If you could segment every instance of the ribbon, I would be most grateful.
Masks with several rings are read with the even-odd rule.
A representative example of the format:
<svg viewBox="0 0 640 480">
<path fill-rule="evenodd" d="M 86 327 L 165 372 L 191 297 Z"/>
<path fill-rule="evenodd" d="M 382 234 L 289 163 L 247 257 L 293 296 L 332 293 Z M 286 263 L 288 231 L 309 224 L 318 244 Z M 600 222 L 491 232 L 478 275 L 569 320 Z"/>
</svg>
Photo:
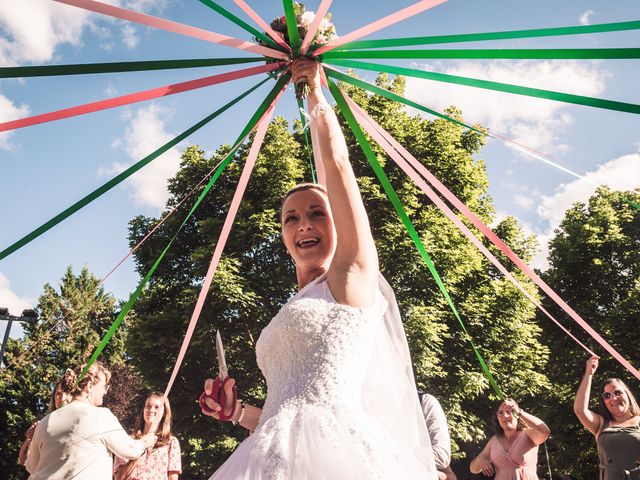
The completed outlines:
<svg viewBox="0 0 640 480">
<path fill-rule="evenodd" d="M 481 41 L 539 37 L 587 34 L 619 31 L 640 29 L 640 21 L 623 22 L 578 26 L 535 29 L 479 33 L 447 35 L 400 38 L 389 39 L 363 40 L 348 43 L 344 48 L 351 50 L 368 48 L 401 47 L 420 45 L 448 43 L 476 42 Z"/>
<path fill-rule="evenodd" d="M 462 50 L 458 49 L 428 50 L 413 50 L 409 49 L 401 50 L 351 50 L 330 51 L 322 55 L 322 59 L 347 58 L 416 59 L 543 59 L 635 59 L 640 58 L 640 48 L 599 48 L 595 49 L 476 49 Z"/>
<path fill-rule="evenodd" d="M 502 253 L 514 263 L 559 306 L 622 365 L 637 378 L 640 379 L 640 373 L 627 361 L 621 355 L 567 304 L 522 260 L 488 227 L 472 212 L 450 191 L 417 160 L 398 143 L 394 142 L 394 146 L 429 183 L 462 213 L 464 217 L 483 233 Z"/>
<path fill-rule="evenodd" d="M 520 86 L 516 85 L 445 74 L 394 66 L 339 59 L 331 59 L 328 63 L 354 68 L 391 73 L 419 78 L 475 87 L 540 98 L 612 110 L 621 111 L 629 113 L 640 114 L 640 105 L 614 101 L 553 91 Z"/>
<path fill-rule="evenodd" d="M 326 15 L 329 7 L 333 0 L 322 0 L 322 1 L 317 10 L 314 19 L 310 25 L 300 47 L 300 51 L 302 55 L 306 55 L 307 51 L 317 32 L 320 24 Z"/>
<path fill-rule="evenodd" d="M 288 57 L 282 52 L 238 39 L 191 26 L 168 20 L 144 14 L 130 10 L 106 4 L 93 0 L 53 0 L 57 2 L 66 4 L 98 13 L 160 29 L 214 43 L 275 58 L 284 59 Z"/>
<path fill-rule="evenodd" d="M 407 18 L 418 14 L 426 10 L 446 2 L 448 0 L 421 0 L 416 3 L 358 29 L 344 36 L 338 38 L 317 49 L 314 50 L 314 55 L 318 55 L 338 47 L 392 25 Z"/>
<path fill-rule="evenodd" d="M 170 392 L 183 361 L 199 318 L 210 287 L 235 218 L 266 133 L 272 115 L 279 97 L 274 100 L 263 118 L 261 119 L 249 153 L 220 234 L 207 272 L 178 355 L 170 378 L 164 393 L 166 397 Z"/>
<path fill-rule="evenodd" d="M 245 22 L 212 0 L 198 0 L 203 4 L 209 7 L 246 31 L 252 34 L 257 38 L 261 40 L 275 48 L 280 49 L 280 47 L 270 38 Z"/>
<path fill-rule="evenodd" d="M 187 59 L 146 61 L 97 63 L 36 66 L 6 67 L 0 67 L 0 78 L 30 77 L 87 74 L 123 72 L 143 71 L 190 68 L 260 62 L 266 61 L 263 57 L 240 57 L 234 58 Z"/>
<path fill-rule="evenodd" d="M 359 122 L 367 132 L 396 163 L 444 214 L 517 289 L 535 306 L 539 309 L 590 355 L 596 355 L 572 334 L 549 313 L 502 264 L 440 198 L 416 171 L 409 164 L 407 154 L 414 165 L 418 160 L 401 147 L 399 143 L 351 99 L 343 93 L 350 106 L 355 112 Z"/>
<path fill-rule="evenodd" d="M 306 118 L 307 116 L 305 111 L 303 107 L 303 103 L 302 99 L 297 99 L 298 109 L 299 107 L 300 117 L 303 125 L 302 129 L 302 133 L 304 137 L 306 148 L 306 152 L 308 157 L 311 175 L 313 183 L 317 183 L 317 181 L 312 154 L 312 151 L 310 143 L 309 136 L 307 132 L 307 127 L 311 120 Z"/>
<path fill-rule="evenodd" d="M 267 78 L 229 102 L 219 109 L 199 122 L 195 124 L 141 160 L 81 199 L 16 242 L 0 252 L 0 260 L 6 257 L 38 237 L 64 220 L 123 181 L 155 159 L 221 114 L 268 81 L 270 79 Z"/>
<path fill-rule="evenodd" d="M 135 302 L 168 251 L 176 238 L 215 183 L 223 171 L 231 161 L 237 150 L 244 140 L 253 130 L 258 122 L 262 117 L 267 109 L 272 103 L 275 97 L 284 87 L 288 81 L 290 75 L 286 75 L 280 78 L 272 90 L 249 121 L 239 136 L 233 147 L 220 165 L 191 209 L 174 235 L 149 271 L 141 281 L 137 288 L 107 331 L 81 374 L 78 381 L 82 378 L 89 369 L 93 362 L 97 359 L 119 327 L 125 317 Z"/>
<path fill-rule="evenodd" d="M 103 284 L 136 250 L 151 236 L 155 233 L 160 226 L 180 208 L 180 206 L 198 190 L 208 177 L 209 178 L 215 172 L 222 162 L 220 160 L 206 176 L 202 178 L 199 183 L 185 195 L 151 230 L 145 235 L 143 239 L 138 242 L 135 247 L 130 250 L 107 274 L 103 276 L 98 285 L 99 286 Z"/>
<path fill-rule="evenodd" d="M 526 154 L 566 173 L 582 180 L 596 187 L 600 185 L 593 182 L 586 177 L 559 164 L 545 154 L 489 129 L 485 129 L 481 130 L 469 124 L 410 100 L 392 92 L 360 79 L 345 74 L 325 64 L 324 68 L 328 75 L 344 82 L 364 89 L 381 96 L 404 104 L 438 117 L 465 128 L 490 137 L 502 142 Z M 620 187 L 617 189 L 624 189 Z"/>
<path fill-rule="evenodd" d="M 252 9 L 242 0 L 234 0 L 234 3 L 239 6 L 242 10 L 262 28 L 264 29 L 267 34 L 288 52 L 291 52 L 291 48 L 283 39 L 280 35 L 276 32 Z"/>
<path fill-rule="evenodd" d="M 262 73 L 273 71 L 281 67 L 282 63 L 270 63 L 264 65 L 207 77 L 171 85 L 156 88 L 77 106 L 5 122 L 0 124 L 0 132 L 16 129 L 99 111 L 131 104 L 180 93 Z"/>
<path fill-rule="evenodd" d="M 289 39 L 293 53 L 294 57 L 300 55 L 300 41 L 296 17 L 293 6 L 292 0 L 283 0 L 283 5 L 285 13 L 287 28 Z"/>
<path fill-rule="evenodd" d="M 411 237 L 451 310 L 460 324 L 465 335 L 469 341 L 480 364 L 483 372 L 499 398 L 505 398 L 479 350 L 475 344 L 456 308 L 443 282 L 422 242 L 391 184 L 364 134 L 360 128 L 353 114 L 337 86 L 330 80 L 329 87 L 343 115 L 379 180 Z"/>
</svg>

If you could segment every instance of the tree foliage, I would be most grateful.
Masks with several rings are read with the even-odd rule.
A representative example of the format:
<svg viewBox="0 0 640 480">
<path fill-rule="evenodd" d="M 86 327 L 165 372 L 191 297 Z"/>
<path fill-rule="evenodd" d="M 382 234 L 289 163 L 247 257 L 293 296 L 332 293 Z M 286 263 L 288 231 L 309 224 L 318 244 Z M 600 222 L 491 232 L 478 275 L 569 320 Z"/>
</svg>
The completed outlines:
<svg viewBox="0 0 640 480">
<path fill-rule="evenodd" d="M 601 186 L 587 203 L 576 203 L 568 210 L 550 243 L 549 268 L 544 274 L 544 278 L 557 293 L 637 369 L 640 365 L 640 355 L 637 348 L 640 337 L 637 326 L 640 315 L 640 213 L 624 200 L 639 202 L 640 196 L 637 192 L 617 192 Z M 546 369 L 547 375 L 554 380 L 554 388 L 541 404 L 546 405 L 553 437 L 549 443 L 554 465 L 559 470 L 583 478 L 594 478 L 598 469 L 594 437 L 580 425 L 572 410 L 573 400 L 584 371 L 584 365 L 589 355 L 566 335 L 558 335 L 558 328 L 545 319 L 540 319 L 544 330 L 543 338 L 552 351 Z M 594 400 L 593 408 L 603 380 L 609 377 L 619 377 L 629 384 L 634 392 L 639 393 L 638 382 L 572 321 L 551 301 L 545 297 L 543 304 L 555 317 L 563 322 L 571 332 L 591 349 L 602 356 L 594 381 L 592 396 Z"/>
<path fill-rule="evenodd" d="M 255 361 L 254 344 L 262 329 L 296 289 L 293 266 L 279 238 L 279 206 L 284 193 L 294 184 L 311 178 L 303 138 L 297 127 L 292 133 L 286 121 L 279 117 L 272 122 L 183 365 L 171 395 L 177 435 L 182 439 L 186 475 L 203 478 L 220 464 L 245 434 L 239 429 L 202 416 L 195 401 L 202 390 L 203 379 L 216 373 L 213 343 L 216 328 L 221 330 L 232 375 L 238 379 L 240 397 L 259 406 L 265 397 L 265 385 Z M 489 402 L 494 396 L 466 340 L 354 139 L 343 123 L 351 158 L 369 215 L 380 256 L 382 271 L 395 289 L 405 320 L 419 386 L 441 397 L 450 419 L 459 457 L 468 446 L 484 438 Z M 546 379 L 541 372 L 548 353 L 538 340 L 539 333 L 532 306 L 508 284 L 397 168 L 377 150 L 385 169 L 436 264 L 471 333 L 504 390 L 516 397 L 528 399 L 546 387 Z M 129 320 L 128 352 L 148 382 L 162 390 L 168 379 L 241 170 L 248 148 L 244 146 L 190 221 L 137 304 L 135 318 Z M 486 222 L 493 220 L 493 209 L 483 162 L 473 158 L 483 144 L 483 137 L 442 120 L 430 121 L 408 114 L 394 102 L 345 86 L 346 92 L 388 130 Z M 223 145 L 209 158 L 196 146 L 184 151 L 180 170 L 169 184 L 171 197 L 166 206 L 168 212 L 229 150 Z M 138 271 L 145 274 L 176 230 L 190 206 L 183 206 L 135 253 Z M 504 220 L 497 228 L 509 244 L 525 256 L 532 256 L 534 245 L 513 219 Z M 138 216 L 131 221 L 130 244 L 135 245 L 158 220 Z M 376 84 L 403 94 L 404 79 L 380 75 Z M 460 112 L 451 108 L 448 114 L 461 118 Z"/>
<path fill-rule="evenodd" d="M 52 389 L 66 368 L 72 368 L 88 360 L 99 342 L 101 336 L 115 318 L 118 305 L 115 297 L 106 293 L 86 267 L 76 276 L 70 266 L 62 278 L 58 289 L 46 284 L 38 302 L 37 309 L 39 317 L 38 323 L 24 325 L 25 335 L 23 339 L 9 341 L 7 353 L 8 366 L 0 372 L 0 428 L 3 433 L 3 447 L 0 454 L 0 470 L 3 478 L 12 479 L 27 478 L 27 472 L 18 462 L 18 451 L 24 439 L 24 433 L 32 423 L 46 414 Z M 131 422 L 130 399 L 135 401 L 141 387 L 141 380 L 125 365 L 124 348 L 125 331 L 116 334 L 105 350 L 101 359 L 111 366 L 115 374 L 113 384 L 109 394 L 105 399 L 105 406 L 111 407 L 127 425 Z"/>
</svg>

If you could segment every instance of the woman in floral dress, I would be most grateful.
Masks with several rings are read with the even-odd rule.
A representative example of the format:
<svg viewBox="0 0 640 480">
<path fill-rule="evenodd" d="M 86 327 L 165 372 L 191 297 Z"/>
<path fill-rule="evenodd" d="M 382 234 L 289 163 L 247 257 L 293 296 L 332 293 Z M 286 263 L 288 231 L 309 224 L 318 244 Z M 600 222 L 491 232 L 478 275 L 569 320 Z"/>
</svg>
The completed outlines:
<svg viewBox="0 0 640 480">
<path fill-rule="evenodd" d="M 137 438 L 152 432 L 157 435 L 157 441 L 155 445 L 139 458 L 128 462 L 116 457 L 114 464 L 114 479 L 119 480 L 177 480 L 181 470 L 181 463 L 180 446 L 177 438 L 171 434 L 171 411 L 168 399 L 160 392 L 150 392 L 145 401 L 144 406 L 139 416 L 134 437 Z"/>
</svg>

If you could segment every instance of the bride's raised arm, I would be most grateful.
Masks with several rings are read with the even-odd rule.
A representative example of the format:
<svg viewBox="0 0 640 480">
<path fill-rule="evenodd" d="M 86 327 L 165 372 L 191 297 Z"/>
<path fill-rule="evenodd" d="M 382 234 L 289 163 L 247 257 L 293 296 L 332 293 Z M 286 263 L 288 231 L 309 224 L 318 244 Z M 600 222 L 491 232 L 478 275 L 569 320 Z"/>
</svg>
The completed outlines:
<svg viewBox="0 0 640 480">
<path fill-rule="evenodd" d="M 378 258 L 367 215 L 349 159 L 345 139 L 337 119 L 332 109 L 328 105 L 321 88 L 320 67 L 318 62 L 302 57 L 293 61 L 292 69 L 294 83 L 305 77 L 310 89 L 308 107 L 313 119 L 314 126 L 317 130 L 317 139 L 326 175 L 326 187 L 337 235 L 336 251 L 328 271 L 328 283 L 334 297 L 339 303 L 356 307 L 366 307 L 372 305 L 377 287 Z"/>
</svg>

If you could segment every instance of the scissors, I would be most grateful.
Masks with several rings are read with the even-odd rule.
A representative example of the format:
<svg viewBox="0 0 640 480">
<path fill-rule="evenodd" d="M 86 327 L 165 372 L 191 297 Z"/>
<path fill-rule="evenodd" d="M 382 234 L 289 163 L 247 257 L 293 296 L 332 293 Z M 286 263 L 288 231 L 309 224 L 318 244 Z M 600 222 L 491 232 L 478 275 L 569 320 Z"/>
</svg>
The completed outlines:
<svg viewBox="0 0 640 480">
<path fill-rule="evenodd" d="M 235 413 L 237 404 L 237 389 L 235 384 L 232 389 L 233 401 L 233 407 L 232 412 L 228 415 L 223 414 L 227 398 L 224 386 L 230 379 L 224 353 L 224 349 L 221 336 L 219 331 L 216 331 L 216 351 L 219 373 L 213 384 L 210 394 L 203 392 L 199 398 L 199 405 L 204 414 L 208 414 L 217 413 L 221 421 L 230 421 L 233 417 Z M 222 410 L 216 412 L 207 406 L 205 402 L 205 398 L 210 398 L 221 406 Z"/>
</svg>

